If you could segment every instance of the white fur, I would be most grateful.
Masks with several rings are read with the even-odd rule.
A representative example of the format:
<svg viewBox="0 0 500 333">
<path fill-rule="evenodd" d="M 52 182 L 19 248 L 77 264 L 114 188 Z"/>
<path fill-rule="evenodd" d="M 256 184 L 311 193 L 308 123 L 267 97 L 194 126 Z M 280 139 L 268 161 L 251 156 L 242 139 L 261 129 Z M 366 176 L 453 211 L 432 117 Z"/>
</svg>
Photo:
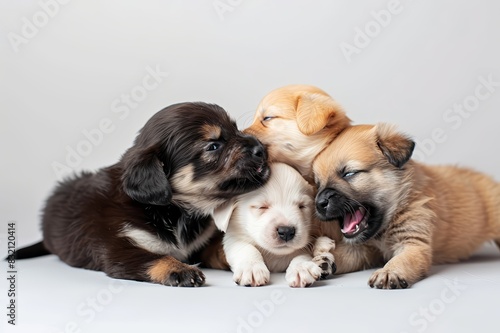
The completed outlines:
<svg viewBox="0 0 500 333">
<path fill-rule="evenodd" d="M 164 255 L 170 255 L 182 261 L 188 259 L 189 255 L 206 244 L 212 235 L 215 229 L 215 225 L 211 224 L 204 232 L 191 243 L 186 245 L 179 242 L 179 247 L 177 247 L 171 243 L 163 240 L 156 235 L 144 230 L 132 227 L 133 226 L 128 225 L 121 231 L 120 236 L 129 238 L 135 245 L 149 252 Z"/>
<path fill-rule="evenodd" d="M 214 214 L 214 219 L 217 226 L 226 233 L 224 240 L 224 248 L 227 260 L 234 274 L 233 278 L 239 285 L 247 285 L 258 286 L 268 284 L 270 277 L 270 272 L 286 272 L 286 279 L 291 287 L 304 287 L 311 284 L 319 278 L 323 272 L 319 265 L 321 260 L 313 261 L 311 246 L 311 222 L 313 211 L 313 189 L 296 170 L 286 164 L 276 163 L 271 165 L 271 176 L 266 185 L 259 189 L 240 196 L 217 209 Z M 295 237 L 286 242 L 278 237 L 277 229 L 281 226 L 295 227 Z M 322 241 L 322 249 L 326 254 L 334 244 L 329 238 L 321 237 Z M 329 248 L 326 244 L 332 244 Z"/>
</svg>

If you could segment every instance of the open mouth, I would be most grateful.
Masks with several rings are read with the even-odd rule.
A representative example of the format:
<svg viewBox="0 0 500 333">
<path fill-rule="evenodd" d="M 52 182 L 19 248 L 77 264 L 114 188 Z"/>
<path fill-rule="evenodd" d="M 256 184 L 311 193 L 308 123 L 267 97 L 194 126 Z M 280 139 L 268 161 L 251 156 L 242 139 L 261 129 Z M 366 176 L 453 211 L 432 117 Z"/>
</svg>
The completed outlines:
<svg viewBox="0 0 500 333">
<path fill-rule="evenodd" d="M 368 220 L 369 213 L 364 207 L 359 207 L 351 213 L 346 213 L 343 218 L 341 230 L 345 238 L 351 238 L 355 237 L 361 233 L 368 228 L 368 224 L 367 220 Z"/>
</svg>

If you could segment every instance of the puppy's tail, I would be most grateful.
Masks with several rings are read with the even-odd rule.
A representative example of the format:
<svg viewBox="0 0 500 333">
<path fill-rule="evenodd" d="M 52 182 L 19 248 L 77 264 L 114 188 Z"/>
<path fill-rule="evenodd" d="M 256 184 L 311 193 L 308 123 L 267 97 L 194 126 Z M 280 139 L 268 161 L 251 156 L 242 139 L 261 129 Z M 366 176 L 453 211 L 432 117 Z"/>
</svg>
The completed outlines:
<svg viewBox="0 0 500 333">
<path fill-rule="evenodd" d="M 12 254 L 7 257 L 6 260 L 10 260 L 15 259 L 15 260 L 32 258 L 46 255 L 51 254 L 45 247 L 42 241 L 39 242 L 34 244 L 30 246 L 22 248 L 18 250 L 17 250 Z"/>
</svg>

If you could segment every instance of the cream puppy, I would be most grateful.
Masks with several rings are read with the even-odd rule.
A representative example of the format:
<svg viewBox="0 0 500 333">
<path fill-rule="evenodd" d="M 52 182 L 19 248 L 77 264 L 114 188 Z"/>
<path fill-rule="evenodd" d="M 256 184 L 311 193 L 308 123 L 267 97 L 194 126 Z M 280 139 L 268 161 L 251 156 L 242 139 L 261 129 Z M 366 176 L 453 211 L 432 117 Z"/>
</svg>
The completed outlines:
<svg viewBox="0 0 500 333">
<path fill-rule="evenodd" d="M 327 237 L 316 238 L 312 221 L 314 212 L 313 195 L 313 188 L 293 167 L 280 163 L 271 164 L 271 175 L 269 180 L 263 187 L 244 195 L 239 196 L 214 214 L 215 224 L 226 233 L 223 242 L 224 251 L 233 274 L 233 279 L 238 285 L 259 286 L 267 284 L 270 279 L 270 272 L 287 272 L 285 277 L 290 287 L 307 287 L 315 281 L 332 273 L 335 269 L 334 259 L 330 251 L 334 246 L 334 241 Z"/>
</svg>

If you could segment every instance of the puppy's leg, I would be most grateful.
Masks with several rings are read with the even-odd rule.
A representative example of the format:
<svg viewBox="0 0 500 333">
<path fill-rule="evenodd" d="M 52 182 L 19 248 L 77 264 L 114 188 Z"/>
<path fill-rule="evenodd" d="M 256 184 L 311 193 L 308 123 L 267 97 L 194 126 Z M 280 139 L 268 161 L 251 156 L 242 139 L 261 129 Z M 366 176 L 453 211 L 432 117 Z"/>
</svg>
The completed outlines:
<svg viewBox="0 0 500 333">
<path fill-rule="evenodd" d="M 335 241 L 325 236 L 321 236 L 316 239 L 313 249 L 313 256 L 312 261 L 318 265 L 322 269 L 321 278 L 325 278 L 332 274 L 337 270 L 334 256 L 331 251 L 335 250 Z"/>
<path fill-rule="evenodd" d="M 233 272 L 233 279 L 236 284 L 247 286 L 253 286 L 251 287 L 266 285 L 270 280 L 270 273 L 259 250 L 252 245 L 245 242 L 234 241 L 224 243 L 224 248 L 227 260 Z"/>
<path fill-rule="evenodd" d="M 139 248 L 124 248 L 119 251 L 114 251 L 106 256 L 105 264 L 103 270 L 108 276 L 120 279 L 126 279 L 151 282 L 171 286 L 197 287 L 203 285 L 205 281 L 205 277 L 202 271 L 198 268 L 181 262 L 171 256 L 155 254 Z"/>
<path fill-rule="evenodd" d="M 321 267 L 315 262 L 313 260 L 312 256 L 308 254 L 301 254 L 292 259 L 286 271 L 285 277 L 290 287 L 305 287 L 309 286 L 321 278 L 323 271 Z"/>
<path fill-rule="evenodd" d="M 413 220 L 403 220 L 405 221 L 395 223 L 385 232 L 388 234 L 387 247 L 392 250 L 393 254 L 392 258 L 386 263 L 384 267 L 374 272 L 368 283 L 372 288 L 375 287 L 379 289 L 392 289 L 407 288 L 427 275 L 430 269 L 432 262 L 432 253 L 430 228 L 426 228 L 430 222 L 422 220 L 418 223 Z M 416 228 L 420 228 L 418 234 Z"/>
<path fill-rule="evenodd" d="M 432 252 L 430 247 L 417 246 L 413 245 L 403 245 L 399 251 L 400 253 L 390 259 L 384 267 L 374 272 L 368 282 L 371 288 L 375 287 L 379 289 L 394 289 L 407 288 L 424 277 L 428 272 L 430 268 L 432 260 Z"/>
<path fill-rule="evenodd" d="M 387 250 L 392 252 L 392 258 L 387 262 L 383 268 L 375 271 L 369 280 L 368 284 L 379 289 L 392 289 L 407 288 L 427 275 L 432 264 L 432 227 L 436 225 L 433 221 L 434 215 L 431 210 L 424 208 L 419 209 L 411 209 L 401 215 L 390 224 L 384 235 L 385 239 L 384 246 Z"/>
</svg>

